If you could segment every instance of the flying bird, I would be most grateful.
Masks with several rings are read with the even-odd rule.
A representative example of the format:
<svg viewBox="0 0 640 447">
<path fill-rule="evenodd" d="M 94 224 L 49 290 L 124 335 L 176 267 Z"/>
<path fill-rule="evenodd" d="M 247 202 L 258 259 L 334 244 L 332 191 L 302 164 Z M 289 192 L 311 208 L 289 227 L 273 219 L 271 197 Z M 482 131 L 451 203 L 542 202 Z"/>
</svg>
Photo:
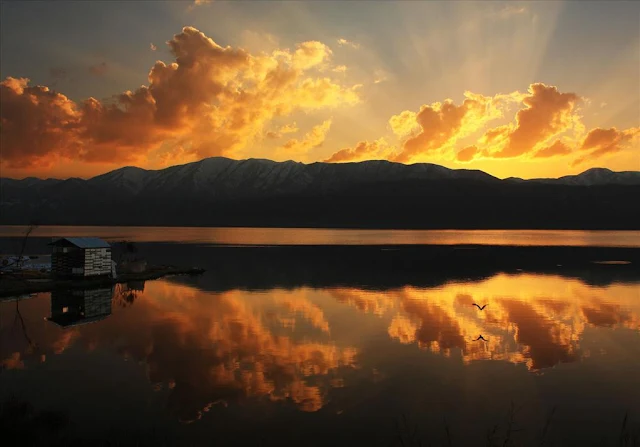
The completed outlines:
<svg viewBox="0 0 640 447">
<path fill-rule="evenodd" d="M 480 309 L 478 310 L 482 310 L 480 311 L 484 310 L 484 308 L 489 304 L 486 304 L 482 306 L 479 305 L 475 303 L 472 304 Z"/>
<path fill-rule="evenodd" d="M 487 341 L 482 335 L 478 335 L 480 336 L 476 339 L 474 341 L 482 340 L 486 342 Z"/>
</svg>

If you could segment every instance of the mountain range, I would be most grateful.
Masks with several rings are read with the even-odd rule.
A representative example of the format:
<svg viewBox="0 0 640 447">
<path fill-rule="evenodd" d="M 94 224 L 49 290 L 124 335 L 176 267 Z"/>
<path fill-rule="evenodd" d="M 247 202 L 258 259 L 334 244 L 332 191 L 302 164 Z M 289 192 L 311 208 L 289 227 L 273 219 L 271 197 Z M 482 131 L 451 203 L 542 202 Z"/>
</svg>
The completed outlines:
<svg viewBox="0 0 640 447">
<path fill-rule="evenodd" d="M 216 157 L 155 171 L 128 166 L 90 179 L 0 179 L 0 224 L 23 224 L 36 221 L 42 224 L 105 225 L 264 226 L 418 228 L 549 228 L 640 229 L 640 215 L 636 203 L 640 195 L 640 171 L 615 172 L 601 168 L 590 169 L 580 174 L 553 179 L 499 179 L 479 170 L 455 170 L 432 164 L 407 165 L 385 161 L 369 161 L 344 164 L 281 162 L 259 159 L 237 160 Z"/>
</svg>

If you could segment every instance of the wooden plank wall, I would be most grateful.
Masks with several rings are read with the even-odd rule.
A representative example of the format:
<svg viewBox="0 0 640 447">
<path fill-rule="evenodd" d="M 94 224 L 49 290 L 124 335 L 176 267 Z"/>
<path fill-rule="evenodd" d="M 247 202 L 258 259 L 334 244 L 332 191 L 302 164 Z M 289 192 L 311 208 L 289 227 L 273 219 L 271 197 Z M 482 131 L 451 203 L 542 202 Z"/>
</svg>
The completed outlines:
<svg viewBox="0 0 640 447">
<path fill-rule="evenodd" d="M 84 276 L 105 275 L 109 275 L 111 272 L 111 251 L 107 248 L 94 248 L 92 249 L 86 249 L 85 253 Z"/>
</svg>

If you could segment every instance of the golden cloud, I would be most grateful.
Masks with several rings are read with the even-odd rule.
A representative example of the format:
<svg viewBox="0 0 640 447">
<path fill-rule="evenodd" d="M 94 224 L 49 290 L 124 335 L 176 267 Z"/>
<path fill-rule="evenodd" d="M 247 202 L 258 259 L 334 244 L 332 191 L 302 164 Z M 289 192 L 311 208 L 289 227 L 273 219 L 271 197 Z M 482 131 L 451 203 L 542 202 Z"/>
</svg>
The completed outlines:
<svg viewBox="0 0 640 447">
<path fill-rule="evenodd" d="M 480 129 L 488 122 L 502 117 L 505 106 L 518 95 L 497 95 L 493 97 L 489 97 L 465 91 L 465 99 L 462 104 L 458 106 L 451 100 L 446 100 L 442 103 L 438 102 L 428 105 L 423 105 L 415 116 L 415 120 L 419 130 L 415 132 L 404 142 L 402 150 L 394 156 L 394 161 L 407 162 L 418 156 L 441 150 Z M 393 126 L 402 131 L 406 131 L 411 123 L 406 120 L 412 117 L 411 112 L 404 112 L 391 118 Z"/>
<path fill-rule="evenodd" d="M 368 160 L 375 159 L 386 159 L 390 157 L 393 152 L 393 148 L 388 145 L 384 139 L 380 139 L 373 142 L 361 141 L 353 148 L 345 148 L 335 153 L 324 161 L 330 163 Z"/>
<path fill-rule="evenodd" d="M 417 130 L 419 126 L 417 120 L 417 113 L 407 110 L 393 116 L 389 119 L 389 123 L 393 131 L 397 136 L 402 137 L 406 136 Z"/>
<path fill-rule="evenodd" d="M 456 158 L 458 161 L 465 162 L 471 161 L 478 152 L 478 148 L 477 147 L 472 145 L 461 150 L 456 154 Z"/>
<path fill-rule="evenodd" d="M 2 127 L 0 134 L 1 152 L 2 159 L 12 167 L 48 166 L 58 157 L 72 158 L 78 154 L 79 149 L 77 139 L 81 114 L 76 104 L 64 95 L 54 92 L 43 86 L 29 86 L 29 80 L 24 78 L 18 79 L 10 77 L 0 83 L 0 120 Z"/>
<path fill-rule="evenodd" d="M 640 138 L 640 127 L 635 127 L 623 131 L 613 128 L 605 129 L 597 128 L 590 131 L 584 139 L 579 149 L 581 151 L 589 151 L 575 160 L 573 164 L 580 164 L 587 160 L 618 152 L 632 145 L 639 150 Z"/>
<path fill-rule="evenodd" d="M 278 151 L 279 155 L 285 157 L 304 158 L 310 150 L 318 147 L 322 145 L 331 126 L 332 120 L 330 119 L 325 121 L 321 124 L 313 127 L 304 137 L 303 139 L 291 139 L 284 144 Z"/>
<path fill-rule="evenodd" d="M 140 160 L 164 144 L 163 155 L 172 151 L 166 147 L 201 158 L 214 155 L 230 155 L 263 134 L 264 126 L 274 118 L 286 116 L 296 111 L 352 105 L 359 101 L 358 86 L 344 87 L 327 77 L 315 78 L 308 72 L 326 63 L 332 52 L 325 44 L 314 41 L 300 43 L 294 51 L 282 50 L 252 56 L 244 50 L 221 46 L 193 27 L 186 27 L 167 43 L 175 59 L 172 63 L 156 62 L 148 75 L 149 85 L 114 96 L 109 103 L 90 98 L 79 104 L 42 86 L 30 87 L 28 79 L 7 78 L 2 84 L 2 157 L 9 167 L 24 167 L 50 163 L 60 157 L 92 162 L 126 162 Z"/>
<path fill-rule="evenodd" d="M 406 110 L 392 116 L 388 121 L 391 129 L 401 142 L 400 150 L 382 151 L 374 144 L 362 141 L 353 148 L 346 148 L 335 153 L 325 161 L 334 162 L 384 158 L 393 161 L 407 163 L 430 155 L 465 163 L 479 159 L 530 158 L 535 159 L 555 157 L 584 153 L 574 164 L 637 146 L 640 135 L 640 127 L 625 130 L 593 128 L 586 136 L 579 109 L 582 98 L 574 93 L 560 92 L 557 87 L 536 83 L 530 85 L 526 93 L 499 94 L 492 97 L 466 91 L 464 101 L 458 106 L 450 99 L 421 106 L 418 112 Z M 486 129 L 489 122 L 503 118 L 513 104 L 524 105 L 516 112 L 514 122 Z M 481 130 L 474 143 L 459 148 L 459 141 L 468 140 Z"/>
<path fill-rule="evenodd" d="M 549 139 L 572 128 L 576 124 L 575 109 L 581 98 L 572 93 L 562 93 L 554 86 L 550 86 L 540 83 L 529 86 L 529 94 L 524 97 L 522 101 L 526 107 L 516 112 L 516 125 L 503 128 L 503 132 L 507 132 L 505 145 L 496 150 L 489 151 L 493 157 L 500 158 L 516 157 L 524 154 L 535 148 L 539 143 L 543 143 Z"/>
<path fill-rule="evenodd" d="M 556 140 L 553 144 L 538 151 L 533 154 L 533 157 L 538 158 L 545 158 L 557 156 L 562 155 L 566 155 L 571 153 L 571 149 L 564 143 L 560 140 Z"/>
</svg>

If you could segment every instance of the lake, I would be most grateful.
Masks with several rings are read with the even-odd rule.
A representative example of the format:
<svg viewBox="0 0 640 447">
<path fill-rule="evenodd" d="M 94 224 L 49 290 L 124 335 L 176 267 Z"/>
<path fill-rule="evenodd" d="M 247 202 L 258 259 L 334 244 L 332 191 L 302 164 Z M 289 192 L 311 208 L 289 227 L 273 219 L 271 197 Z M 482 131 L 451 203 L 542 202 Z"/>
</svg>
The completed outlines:
<svg viewBox="0 0 640 447">
<path fill-rule="evenodd" d="M 634 261 L 629 264 L 594 264 L 584 243 L 606 237 L 576 233 L 543 237 L 583 242 L 570 249 L 549 248 L 542 257 L 536 247 L 492 258 L 487 255 L 509 247 L 472 250 L 448 250 L 445 264 L 432 261 L 432 248 L 298 248 L 218 247 L 215 243 L 269 245 L 284 240 L 299 244 L 352 240 L 337 230 L 322 240 L 323 230 L 250 230 L 255 239 L 234 240 L 244 230 L 172 229 L 184 239 L 171 241 L 166 229 L 115 229 L 90 232 L 113 239 L 140 240 L 139 251 L 155 263 L 199 264 L 208 270 L 200 278 L 177 277 L 90 291 L 61 291 L 0 302 L 1 401 L 14 397 L 30 403 L 36 411 L 52 410 L 66 415 L 64 433 L 85 440 L 141 439 L 144 445 L 421 445 L 566 445 L 621 445 L 619 440 L 640 430 L 640 277 L 636 249 L 615 249 Z M 399 232 L 393 244 L 422 233 L 433 242 L 434 232 Z M 626 232 L 609 237 L 627 247 L 638 242 Z M 474 240 L 470 232 L 444 232 L 450 240 Z M 511 241 L 532 233 L 541 242 L 540 232 L 506 232 Z M 52 237 L 38 228 L 35 237 Z M 33 240 L 37 252 L 43 241 Z M 74 235 L 90 235 L 74 228 Z M 8 237 L 6 226 L 0 236 Z"/>
<path fill-rule="evenodd" d="M 417 244 L 436 245 L 462 245 L 466 244 L 532 246 L 578 246 L 631 247 L 640 248 L 640 231 L 589 231 L 567 230 L 382 230 L 291 228 L 203 228 L 181 227 L 116 227 L 82 226 L 43 226 L 36 229 L 34 236 L 45 237 L 74 236 L 78 237 L 97 236 L 111 241 L 120 240 L 130 240 L 140 242 L 164 242 L 241 245 L 413 245 Z M 24 234 L 25 226 L 0 226 L 0 237 L 18 237 Z"/>
</svg>

